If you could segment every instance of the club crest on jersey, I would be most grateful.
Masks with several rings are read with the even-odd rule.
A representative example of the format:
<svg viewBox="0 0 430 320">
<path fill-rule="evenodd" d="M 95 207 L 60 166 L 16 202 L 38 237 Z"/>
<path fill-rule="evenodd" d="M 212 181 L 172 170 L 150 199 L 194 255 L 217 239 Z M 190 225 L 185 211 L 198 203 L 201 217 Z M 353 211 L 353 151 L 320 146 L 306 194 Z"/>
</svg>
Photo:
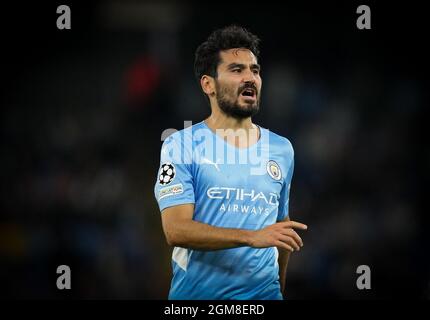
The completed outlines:
<svg viewBox="0 0 430 320">
<path fill-rule="evenodd" d="M 159 179 L 158 180 L 160 185 L 166 185 L 170 183 L 174 180 L 175 176 L 175 167 L 173 164 L 169 163 L 163 163 L 160 168 L 159 177 Z"/>
<path fill-rule="evenodd" d="M 270 176 L 275 180 L 279 181 L 282 177 L 282 173 L 280 168 L 278 164 L 275 161 L 271 160 L 267 162 L 267 171 Z"/>
</svg>

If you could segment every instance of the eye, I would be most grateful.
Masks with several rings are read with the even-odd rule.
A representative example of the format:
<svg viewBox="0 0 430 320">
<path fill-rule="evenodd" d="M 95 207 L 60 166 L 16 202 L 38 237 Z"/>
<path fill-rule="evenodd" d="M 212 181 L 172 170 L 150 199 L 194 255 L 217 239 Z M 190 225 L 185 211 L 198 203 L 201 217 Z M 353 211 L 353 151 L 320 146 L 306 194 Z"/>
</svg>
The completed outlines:
<svg viewBox="0 0 430 320">
<path fill-rule="evenodd" d="M 233 71 L 232 72 L 240 73 L 241 71 L 241 69 L 240 68 L 236 68 L 231 70 Z"/>
<path fill-rule="evenodd" d="M 257 69 L 254 69 L 253 72 L 253 73 L 257 75 L 261 72 Z"/>
</svg>

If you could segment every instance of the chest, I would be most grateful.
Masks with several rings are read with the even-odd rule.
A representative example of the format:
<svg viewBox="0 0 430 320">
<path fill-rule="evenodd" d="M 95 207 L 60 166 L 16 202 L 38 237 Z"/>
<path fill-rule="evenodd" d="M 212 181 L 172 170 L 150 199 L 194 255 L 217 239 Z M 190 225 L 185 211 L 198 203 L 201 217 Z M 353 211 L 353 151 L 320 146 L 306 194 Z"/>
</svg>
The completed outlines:
<svg viewBox="0 0 430 320">
<path fill-rule="evenodd" d="M 281 169 L 279 165 L 275 164 L 269 160 L 263 163 L 253 165 L 250 163 L 226 163 L 217 159 L 211 159 L 203 158 L 199 163 L 195 165 L 195 176 L 194 186 L 198 194 L 204 194 L 210 198 L 215 199 L 222 199 L 230 201 L 249 202 L 259 202 L 273 205 L 277 204 L 284 181 L 281 175 Z"/>
</svg>

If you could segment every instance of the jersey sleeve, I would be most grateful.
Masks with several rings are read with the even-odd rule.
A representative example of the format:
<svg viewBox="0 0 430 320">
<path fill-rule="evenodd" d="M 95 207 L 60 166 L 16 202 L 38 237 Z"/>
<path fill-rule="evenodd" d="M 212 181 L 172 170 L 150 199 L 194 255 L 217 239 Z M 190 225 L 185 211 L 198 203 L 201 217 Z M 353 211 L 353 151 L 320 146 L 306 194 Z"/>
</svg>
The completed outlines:
<svg viewBox="0 0 430 320">
<path fill-rule="evenodd" d="M 154 189 L 155 196 L 161 213 L 165 208 L 177 205 L 189 203 L 195 203 L 194 188 L 194 184 L 192 172 L 192 161 L 190 150 L 187 150 L 184 138 L 179 135 L 172 135 L 164 141 L 161 149 L 160 164 Z"/>
<path fill-rule="evenodd" d="M 278 213 L 277 222 L 282 221 L 289 217 L 289 198 L 292 178 L 294 170 L 294 154 L 292 153 L 289 167 L 287 173 L 280 195 Z"/>
</svg>

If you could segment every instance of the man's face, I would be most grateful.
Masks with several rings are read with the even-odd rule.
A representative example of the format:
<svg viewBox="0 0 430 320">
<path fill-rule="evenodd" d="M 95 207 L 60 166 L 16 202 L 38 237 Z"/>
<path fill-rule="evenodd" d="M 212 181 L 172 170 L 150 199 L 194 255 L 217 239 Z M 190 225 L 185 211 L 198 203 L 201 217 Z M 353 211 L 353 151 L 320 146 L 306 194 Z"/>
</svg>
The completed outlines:
<svg viewBox="0 0 430 320">
<path fill-rule="evenodd" d="M 250 50 L 241 48 L 225 50 L 220 52 L 221 61 L 217 69 L 217 78 L 215 79 L 216 97 L 220 109 L 226 114 L 235 118 L 242 119 L 255 115 L 259 109 L 260 97 L 262 82 L 260 75 L 260 67 L 255 56 Z"/>
</svg>

